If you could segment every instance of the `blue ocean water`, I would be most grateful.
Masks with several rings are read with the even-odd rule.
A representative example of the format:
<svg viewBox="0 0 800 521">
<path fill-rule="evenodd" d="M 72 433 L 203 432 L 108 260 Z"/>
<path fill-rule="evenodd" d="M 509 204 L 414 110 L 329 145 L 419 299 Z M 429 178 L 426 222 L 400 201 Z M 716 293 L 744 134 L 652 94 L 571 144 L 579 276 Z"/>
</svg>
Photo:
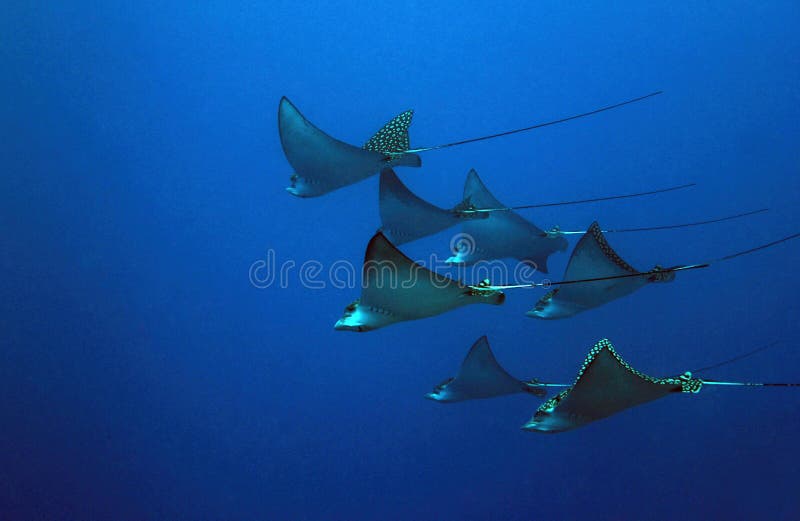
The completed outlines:
<svg viewBox="0 0 800 521">
<path fill-rule="evenodd" d="M 698 271 L 566 321 L 540 322 L 523 316 L 542 293 L 517 291 L 500 307 L 477 306 L 360 335 L 331 329 L 357 289 L 304 288 L 293 271 L 286 287 L 255 288 L 247 277 L 250 266 L 273 250 L 278 261 L 360 262 L 368 239 L 378 226 L 377 177 L 313 200 L 296 199 L 285 192 L 291 170 L 283 155 L 276 128 L 276 103 L 285 94 L 317 125 L 347 142 L 361 143 L 397 112 L 413 107 L 412 145 L 433 145 L 557 118 L 661 89 L 665 94 L 639 104 L 546 129 L 423 155 L 423 169 L 397 169 L 412 191 L 443 207 L 458 201 L 465 173 L 473 166 L 499 199 L 508 204 L 556 201 L 698 182 L 692 189 L 648 198 L 523 212 L 542 227 L 584 228 L 596 218 L 609 228 L 683 222 L 769 206 L 767 215 L 709 227 L 609 237 L 616 249 L 638 268 L 698 261 L 754 246 L 799 230 L 800 8 L 796 2 L 631 3 L 491 2 L 304 3 L 290 2 L 11 2 L 0 16 L 2 79 L 0 306 L 0 519 L 799 519 L 800 394 L 790 389 L 705 389 L 698 396 L 673 396 L 565 434 L 545 436 L 519 430 L 540 403 L 527 395 L 443 406 L 421 397 L 455 370 L 474 339 L 487 333 L 500 362 L 514 375 L 570 382 L 590 345 L 606 336 L 636 368 L 661 376 L 722 360 L 778 339 L 772 350 L 712 372 L 719 379 L 799 381 L 797 241 Z M 403 248 L 414 258 L 446 252 L 450 231 Z M 562 272 L 569 255 L 557 254 L 549 261 L 554 277 Z"/>
</svg>

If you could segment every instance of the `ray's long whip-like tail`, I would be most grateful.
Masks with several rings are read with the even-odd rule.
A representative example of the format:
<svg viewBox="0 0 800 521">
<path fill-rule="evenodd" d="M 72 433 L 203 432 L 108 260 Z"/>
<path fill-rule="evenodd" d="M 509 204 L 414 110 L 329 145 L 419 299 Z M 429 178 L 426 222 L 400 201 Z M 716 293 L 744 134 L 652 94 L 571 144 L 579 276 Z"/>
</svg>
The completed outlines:
<svg viewBox="0 0 800 521">
<path fill-rule="evenodd" d="M 696 183 L 689 183 L 685 184 L 664 188 L 641 192 L 627 194 L 607 196 L 584 199 L 579 200 L 563 201 L 551 203 L 543 203 L 493 208 L 472 208 L 459 209 L 457 213 L 465 214 L 484 213 L 519 210 L 524 209 L 540 208 L 583 204 L 639 197 L 659 194 L 679 190 L 696 186 Z"/>
<path fill-rule="evenodd" d="M 601 277 L 559 281 L 550 281 L 526 284 L 508 285 L 500 285 L 496 286 L 487 284 L 479 286 L 480 289 L 495 291 L 501 291 L 511 289 L 515 289 L 548 288 L 552 286 L 560 286 L 610 280 L 622 279 L 667 273 L 707 268 L 714 264 L 732 259 L 766 249 L 800 237 L 800 232 L 799 232 L 768 243 L 757 246 L 752 248 L 700 263 L 674 266 L 646 272 L 634 273 Z"/>
<path fill-rule="evenodd" d="M 614 109 L 653 97 L 662 93 L 664 91 L 657 91 L 649 94 L 583 113 L 526 127 L 502 132 L 490 135 L 458 141 L 450 143 L 427 147 L 423 147 L 406 150 L 405 153 L 417 153 L 447 148 L 475 142 L 487 140 L 540 128 L 554 125 L 589 116 Z"/>
<path fill-rule="evenodd" d="M 767 208 L 750 211 L 713 219 L 677 224 L 643 227 L 629 228 L 603 229 L 601 233 L 624 233 L 633 232 L 654 231 L 685 228 L 693 227 L 722 222 L 733 220 L 762 213 L 767 212 Z M 556 228 L 546 233 L 549 235 L 581 235 L 586 233 L 586 230 L 570 231 L 563 231 Z"/>
<path fill-rule="evenodd" d="M 732 386 L 745 387 L 800 387 L 800 383 L 768 382 L 740 382 L 726 381 L 708 380 L 700 378 L 704 385 Z M 720 362 L 690 371 L 690 373 L 697 373 L 714 369 L 742 360 L 769 349 L 780 343 L 776 340 L 752 350 Z"/>
</svg>

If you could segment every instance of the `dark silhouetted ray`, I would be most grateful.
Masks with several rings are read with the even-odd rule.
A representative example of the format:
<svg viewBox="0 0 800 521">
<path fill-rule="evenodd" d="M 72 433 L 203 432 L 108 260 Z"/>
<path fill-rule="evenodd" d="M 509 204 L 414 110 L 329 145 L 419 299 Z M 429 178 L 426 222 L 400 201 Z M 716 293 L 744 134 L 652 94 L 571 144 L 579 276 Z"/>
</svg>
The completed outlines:
<svg viewBox="0 0 800 521">
<path fill-rule="evenodd" d="M 379 206 L 382 225 L 381 229 L 394 244 L 399 245 L 434 234 L 470 219 L 488 219 L 490 213 L 508 211 L 514 208 L 477 208 L 472 201 L 464 200 L 452 209 L 444 209 L 427 202 L 409 190 L 402 182 L 392 169 L 387 168 L 382 171 L 380 177 Z M 549 204 L 531 205 L 526 207 L 533 207 L 574 204 L 640 196 L 693 186 L 693 184 L 662 190 L 587 200 L 569 201 Z M 545 234 L 552 236 L 577 234 L 579 232 L 567 232 L 554 228 Z M 677 227 L 671 224 L 670 228 Z"/>
<path fill-rule="evenodd" d="M 695 394 L 705 385 L 751 387 L 800 387 L 800 383 L 728 382 L 698 378 L 688 371 L 679 376 L 655 378 L 636 370 L 623 360 L 608 340 L 603 339 L 594 346 L 587 356 L 573 385 L 542 404 L 522 429 L 536 432 L 556 433 L 574 429 L 642 404 L 656 400 L 677 392 Z M 710 366 L 717 367 L 742 358 L 741 356 Z M 561 384 L 546 384 L 554 387 Z M 748 356 L 759 350 L 743 355 Z"/>
<path fill-rule="evenodd" d="M 564 280 L 505 285 L 482 285 L 483 289 L 499 291 L 557 286 L 558 288 L 545 295 L 527 315 L 536 318 L 564 318 L 606 303 L 629 294 L 649 282 L 664 282 L 673 280 L 677 272 L 708 268 L 714 264 L 758 252 L 795 239 L 800 238 L 799 232 L 768 243 L 701 263 L 680 265 L 664 268 L 658 266 L 647 272 L 638 272 L 617 255 L 605 240 L 597 223 L 593 224 L 573 251 Z M 574 288 L 566 292 L 564 288 Z"/>
<path fill-rule="evenodd" d="M 554 289 L 540 299 L 533 309 L 526 314 L 535 318 L 552 319 L 569 317 L 586 310 L 598 307 L 629 294 L 652 282 L 668 282 L 674 280 L 675 274 L 671 271 L 666 271 L 657 266 L 648 272 L 639 272 L 621 258 L 608 243 L 597 222 L 594 222 L 574 248 L 564 275 L 565 280 L 576 280 L 602 278 L 607 279 L 579 284 L 572 284 Z M 642 274 L 638 277 L 615 277 Z"/>
<path fill-rule="evenodd" d="M 470 265 L 480 261 L 508 258 L 513 258 L 531 264 L 544 273 L 548 273 L 547 260 L 552 253 L 567 250 L 568 242 L 562 237 L 550 236 L 539 228 L 512 211 L 492 212 L 487 219 L 464 221 L 462 229 L 466 240 L 462 241 L 462 248 L 446 261 L 449 263 Z M 487 189 L 474 169 L 469 172 L 465 183 L 463 205 L 479 208 L 498 208 L 505 207 Z"/>
<path fill-rule="evenodd" d="M 343 316 L 335 325 L 335 329 L 360 332 L 369 331 L 399 322 L 424 318 L 440 314 L 465 305 L 480 303 L 499 305 L 503 303 L 505 296 L 501 291 L 487 290 L 481 285 L 471 286 L 435 273 L 414 262 L 397 249 L 382 233 L 378 232 L 370 241 L 367 247 L 362 273 L 362 297 L 346 307 Z"/>
<path fill-rule="evenodd" d="M 403 244 L 438 232 L 455 225 L 468 217 L 462 217 L 453 211 L 440 208 L 425 201 L 414 194 L 405 186 L 391 169 L 386 169 L 380 174 L 379 208 L 382 225 L 381 229 L 394 244 Z M 483 219 L 489 215 L 477 215 L 471 218 Z"/>
<path fill-rule="evenodd" d="M 706 268 L 716 263 L 729 260 L 763 250 L 799 238 L 800 232 L 753 248 L 701 263 L 682 265 L 665 268 L 658 266 L 647 272 L 639 272 L 629 265 L 612 249 L 603 235 L 599 226 L 595 221 L 574 249 L 562 281 L 544 283 L 502 286 L 490 286 L 490 289 L 505 290 L 509 289 L 539 287 L 550 285 L 559 286 L 540 299 L 532 310 L 526 314 L 531 317 L 546 319 L 566 318 L 586 310 L 600 306 L 629 294 L 651 282 L 668 282 L 674 280 L 676 272 Z"/>
<path fill-rule="evenodd" d="M 378 132 L 367 144 L 367 148 L 356 147 L 333 138 L 310 123 L 285 96 L 279 103 L 278 123 L 281 142 L 286 157 L 294 171 L 287 190 L 294 195 L 302 197 L 312 197 L 322 195 L 336 189 L 359 181 L 377 173 L 384 168 L 395 166 L 421 166 L 421 161 L 418 155 L 412 154 L 395 155 L 390 151 L 375 150 L 382 145 L 392 147 L 408 143 L 407 126 L 411 117 L 410 111 L 403 113 Z"/>
<path fill-rule="evenodd" d="M 411 148 L 408 132 L 413 113 L 410 109 L 395 117 L 371 138 L 367 142 L 363 148 L 358 148 L 333 138 L 311 124 L 285 96 L 279 103 L 278 123 L 280 138 L 285 155 L 295 172 L 291 177 L 291 183 L 287 190 L 294 195 L 305 197 L 319 196 L 344 186 L 355 183 L 388 167 L 401 166 L 421 166 L 421 160 L 415 153 L 450 147 L 490 139 L 552 125 L 588 116 L 620 107 L 660 94 L 656 92 L 647 95 L 573 116 L 495 134 L 431 147 Z"/>
<path fill-rule="evenodd" d="M 474 343 L 463 362 L 456 377 L 447 379 L 430 393 L 426 394 L 426 398 L 441 402 L 453 402 L 477 399 L 490 398 L 503 395 L 527 392 L 543 398 L 547 391 L 542 387 L 528 384 L 515 378 L 508 373 L 499 365 L 492 352 L 486 336 L 483 336 Z"/>
<path fill-rule="evenodd" d="M 541 405 L 530 421 L 522 427 L 526 430 L 549 433 L 562 432 L 576 428 L 636 406 L 664 397 L 675 392 L 685 392 L 698 393 L 704 381 L 690 377 L 691 373 L 669 378 L 653 378 L 634 369 L 618 355 L 609 341 L 604 338 L 595 345 L 586 358 L 573 386 L 563 391 Z"/>
</svg>

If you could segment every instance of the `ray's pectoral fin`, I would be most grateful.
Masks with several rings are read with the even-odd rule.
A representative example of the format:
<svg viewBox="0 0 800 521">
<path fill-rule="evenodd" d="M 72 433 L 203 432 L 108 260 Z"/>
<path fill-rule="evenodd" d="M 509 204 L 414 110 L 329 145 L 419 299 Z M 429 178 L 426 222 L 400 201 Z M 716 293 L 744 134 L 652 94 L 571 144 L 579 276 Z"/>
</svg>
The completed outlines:
<svg viewBox="0 0 800 521">
<path fill-rule="evenodd" d="M 555 252 L 566 249 L 568 245 L 567 240 L 562 237 L 551 238 L 540 228 L 523 218 L 496 198 L 487 188 L 475 170 L 471 169 L 468 173 L 465 182 L 462 202 L 453 209 L 461 215 L 469 217 L 479 214 L 484 218 L 464 219 L 462 232 L 469 237 L 473 247 L 448 259 L 447 263 L 471 265 L 481 261 L 488 261 L 507 258 L 515 258 L 546 273 L 547 269 L 547 258 Z"/>
<path fill-rule="evenodd" d="M 549 255 L 536 251 L 524 258 L 521 262 L 527 266 L 534 271 L 538 271 L 544 274 L 550 273 L 549 271 L 547 263 Z"/>
<path fill-rule="evenodd" d="M 411 192 L 402 182 L 391 168 L 386 168 L 380 173 L 379 194 L 379 212 L 381 217 L 382 229 L 395 245 L 406 243 L 438 232 L 456 224 L 460 219 L 452 212 L 429 203 Z"/>
<path fill-rule="evenodd" d="M 498 362 L 492 352 L 486 336 L 482 336 L 474 343 L 463 361 L 456 377 L 449 378 L 434 388 L 426 397 L 439 402 L 455 402 L 469 400 L 489 398 L 505 395 L 526 392 L 539 396 L 538 391 L 529 389 L 528 383 L 524 383 L 510 375 Z"/>
</svg>

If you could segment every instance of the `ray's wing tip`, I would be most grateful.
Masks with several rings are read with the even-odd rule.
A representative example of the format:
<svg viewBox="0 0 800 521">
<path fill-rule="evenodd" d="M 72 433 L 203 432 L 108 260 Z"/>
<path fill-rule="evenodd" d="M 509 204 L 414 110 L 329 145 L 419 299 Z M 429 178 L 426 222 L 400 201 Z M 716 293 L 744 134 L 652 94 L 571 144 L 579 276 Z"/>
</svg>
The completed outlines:
<svg viewBox="0 0 800 521">
<path fill-rule="evenodd" d="M 292 110 L 297 111 L 296 106 L 292 103 L 288 97 L 284 95 L 280 98 L 278 107 L 279 109 L 279 113 L 283 111 L 288 109 Z"/>
<path fill-rule="evenodd" d="M 547 264 L 547 257 L 541 258 L 535 258 L 529 257 L 520 259 L 520 262 L 531 269 L 540 273 L 546 274 L 550 273 Z"/>
<path fill-rule="evenodd" d="M 297 118 L 301 120 L 305 121 L 305 117 L 301 114 L 299 110 L 286 96 L 282 96 L 279 102 L 278 109 L 278 124 L 282 145 L 283 141 L 284 132 L 290 128 Z"/>
</svg>

